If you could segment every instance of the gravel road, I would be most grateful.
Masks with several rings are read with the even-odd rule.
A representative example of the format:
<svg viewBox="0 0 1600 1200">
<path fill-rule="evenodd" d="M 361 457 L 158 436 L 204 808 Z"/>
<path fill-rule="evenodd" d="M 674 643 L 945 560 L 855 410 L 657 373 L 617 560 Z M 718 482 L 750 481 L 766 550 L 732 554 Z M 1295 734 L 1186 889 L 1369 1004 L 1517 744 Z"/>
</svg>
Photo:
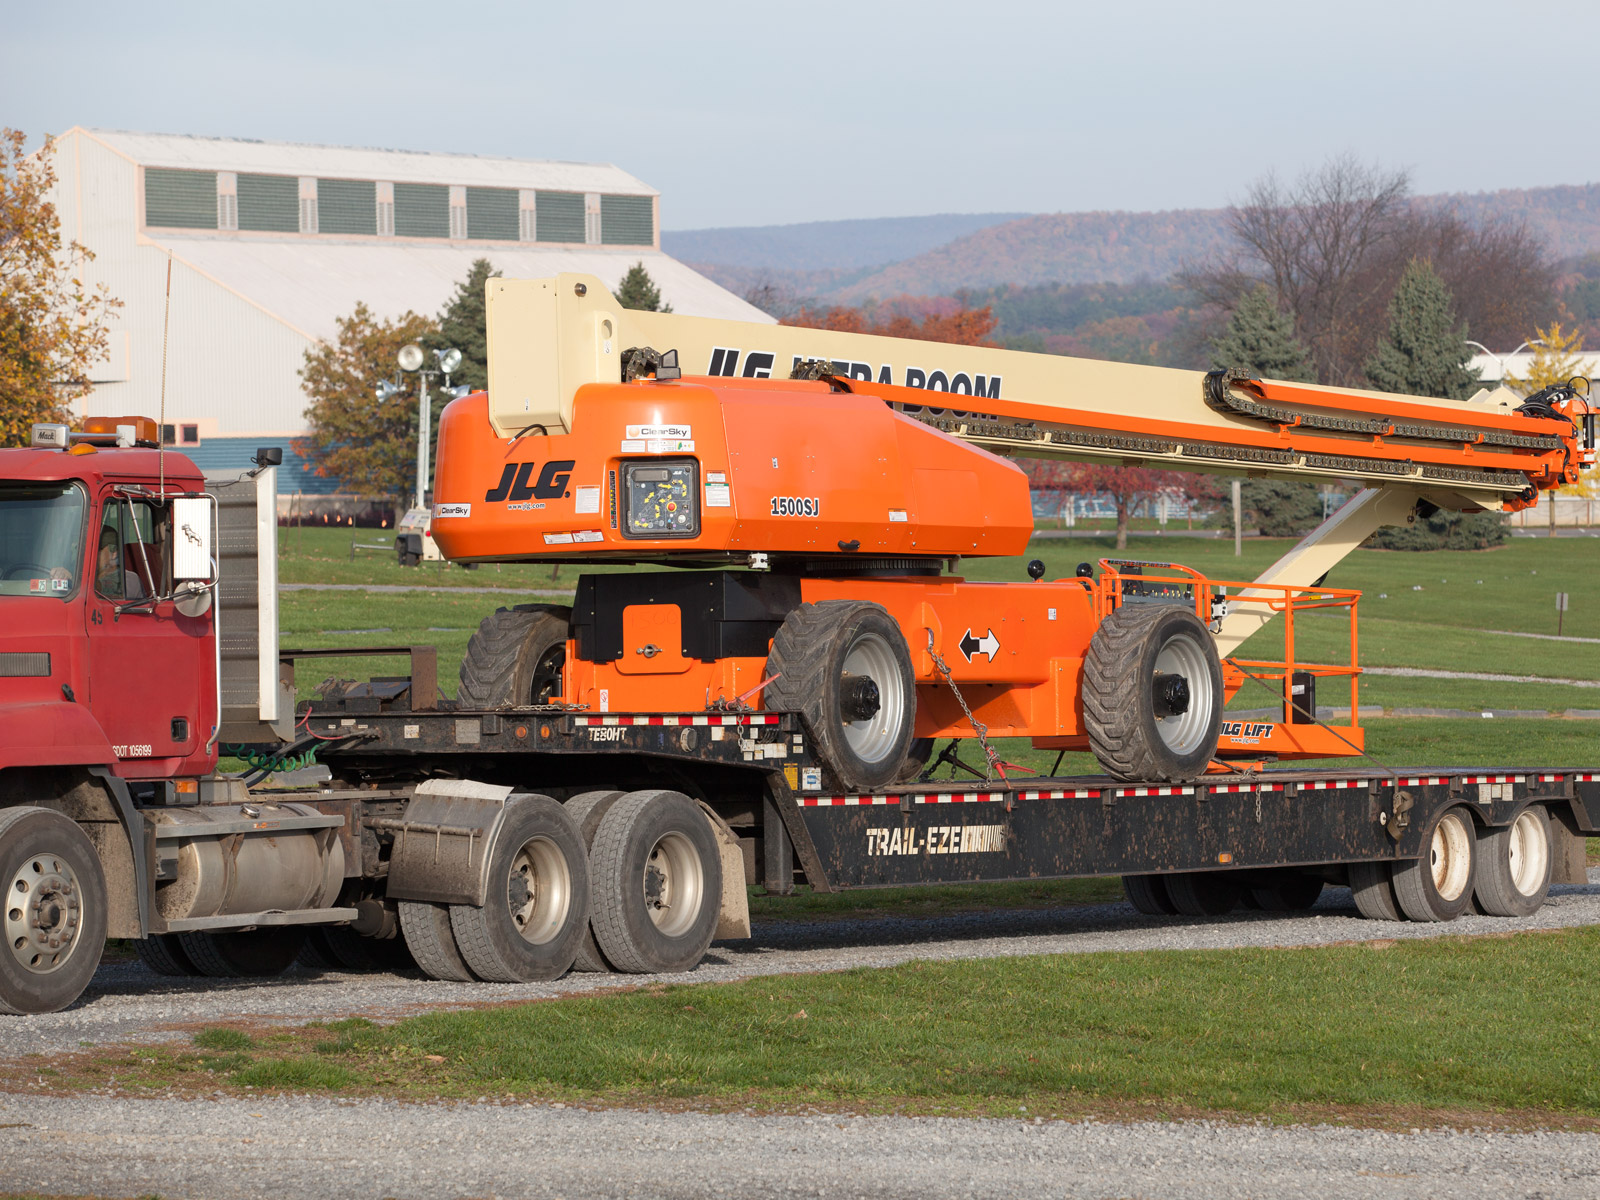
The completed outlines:
<svg viewBox="0 0 1600 1200">
<path fill-rule="evenodd" d="M 194 1101 L 0 1095 L 0 1190 L 209 1197 L 574 1195 L 907 1196 L 1050 1195 L 1077 1196 L 1600 1196 L 1600 1137 L 1581 1134 L 1384 1133 L 1343 1129 L 1241 1127 L 1203 1123 L 1101 1125 L 977 1120 L 675 1114 L 500 1105 L 420 1105 L 301 1098 Z M 749 942 L 718 943 L 700 969 L 688 975 L 628 978 L 695 982 L 943 959 L 1045 953 L 1310 945 L 1379 938 L 1435 937 L 1600 924 L 1600 870 L 1591 870 L 1588 886 L 1553 888 L 1550 904 L 1523 921 L 1469 916 L 1447 925 L 1370 922 L 1357 917 L 1347 889 L 1329 888 L 1310 914 L 1286 916 L 1251 913 L 1213 920 L 1149 919 L 1122 905 L 943 917 L 764 924 Z M 406 975 L 360 975 L 300 969 L 267 983 L 192 982 L 157 978 L 135 962 L 104 965 L 83 1000 L 67 1012 L 31 1018 L 0 1017 L 0 1059 L 75 1049 L 84 1042 L 151 1041 L 188 1036 L 173 1026 L 243 1017 L 286 1022 L 354 1015 L 387 1020 L 427 1008 L 568 994 L 616 985 L 616 977 L 575 975 L 548 985 L 457 985 Z"/>
</svg>

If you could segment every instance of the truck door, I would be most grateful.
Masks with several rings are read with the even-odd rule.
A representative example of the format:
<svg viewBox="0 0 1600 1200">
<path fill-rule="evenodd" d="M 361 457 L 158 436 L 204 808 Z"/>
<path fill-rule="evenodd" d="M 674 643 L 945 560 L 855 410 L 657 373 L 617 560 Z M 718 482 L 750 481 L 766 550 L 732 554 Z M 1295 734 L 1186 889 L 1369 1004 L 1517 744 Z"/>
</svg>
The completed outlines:
<svg viewBox="0 0 1600 1200">
<path fill-rule="evenodd" d="M 172 538 L 170 506 L 106 489 L 89 549 L 92 584 L 86 608 L 89 651 L 90 704 L 128 777 L 152 777 L 181 771 L 174 761 L 202 751 L 210 735 L 215 691 L 213 653 L 208 636 L 212 616 L 188 619 L 177 612 L 172 599 Z"/>
</svg>

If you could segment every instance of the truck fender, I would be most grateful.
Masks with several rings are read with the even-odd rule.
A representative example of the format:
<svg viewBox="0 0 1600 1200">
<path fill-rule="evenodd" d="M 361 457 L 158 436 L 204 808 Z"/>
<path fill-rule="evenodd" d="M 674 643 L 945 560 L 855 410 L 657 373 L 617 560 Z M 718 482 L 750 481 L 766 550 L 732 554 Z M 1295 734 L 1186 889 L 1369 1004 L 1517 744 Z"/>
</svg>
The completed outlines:
<svg viewBox="0 0 1600 1200">
<path fill-rule="evenodd" d="M 86 706 L 61 700 L 54 702 L 0 706 L 0 728 L 5 732 L 0 744 L 0 765 L 7 766 L 47 766 L 52 767 L 112 763 L 116 758 L 103 729 Z"/>
<path fill-rule="evenodd" d="M 722 891 L 717 929 L 715 935 L 716 940 L 749 939 L 752 935 L 744 858 L 738 837 L 731 828 L 703 799 L 699 804 L 718 842 L 722 869 Z"/>
<path fill-rule="evenodd" d="M 384 824 L 394 833 L 386 893 L 390 898 L 481 906 L 486 896 L 488 866 L 514 789 L 467 780 L 428 780 L 418 787 L 399 818 Z"/>
</svg>

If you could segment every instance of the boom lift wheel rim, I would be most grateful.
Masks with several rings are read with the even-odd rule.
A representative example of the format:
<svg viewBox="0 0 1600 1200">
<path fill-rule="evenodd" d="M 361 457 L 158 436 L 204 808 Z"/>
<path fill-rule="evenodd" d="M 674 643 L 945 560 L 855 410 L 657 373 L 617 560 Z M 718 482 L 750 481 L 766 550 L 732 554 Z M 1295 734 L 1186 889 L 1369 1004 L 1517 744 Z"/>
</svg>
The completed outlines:
<svg viewBox="0 0 1600 1200">
<path fill-rule="evenodd" d="M 845 680 L 868 679 L 875 685 L 878 699 L 878 709 L 868 716 L 851 719 L 841 714 L 841 722 L 846 742 L 863 763 L 876 764 L 898 751 L 903 759 L 900 734 L 908 698 L 904 691 L 895 655 L 887 640 L 879 634 L 869 631 L 858 636 L 847 649 L 842 665 L 840 685 L 842 689 Z"/>
<path fill-rule="evenodd" d="M 1197 639 L 1189 633 L 1178 633 L 1160 646 L 1155 657 L 1154 669 L 1157 676 L 1180 677 L 1187 685 L 1188 700 L 1182 712 L 1156 716 L 1155 727 L 1164 744 L 1177 755 L 1189 755 L 1206 742 L 1210 732 L 1216 698 L 1210 686 L 1211 678 L 1207 655 Z"/>
</svg>

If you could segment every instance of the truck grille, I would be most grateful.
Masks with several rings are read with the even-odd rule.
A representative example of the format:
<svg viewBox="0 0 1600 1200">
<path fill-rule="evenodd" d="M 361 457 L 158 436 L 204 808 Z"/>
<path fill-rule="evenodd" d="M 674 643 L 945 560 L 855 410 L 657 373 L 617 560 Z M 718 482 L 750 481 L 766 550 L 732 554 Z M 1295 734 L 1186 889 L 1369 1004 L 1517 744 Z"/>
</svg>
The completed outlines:
<svg viewBox="0 0 1600 1200">
<path fill-rule="evenodd" d="M 46 652 L 0 652 L 0 677 L 47 677 L 51 674 L 50 654 Z"/>
</svg>

